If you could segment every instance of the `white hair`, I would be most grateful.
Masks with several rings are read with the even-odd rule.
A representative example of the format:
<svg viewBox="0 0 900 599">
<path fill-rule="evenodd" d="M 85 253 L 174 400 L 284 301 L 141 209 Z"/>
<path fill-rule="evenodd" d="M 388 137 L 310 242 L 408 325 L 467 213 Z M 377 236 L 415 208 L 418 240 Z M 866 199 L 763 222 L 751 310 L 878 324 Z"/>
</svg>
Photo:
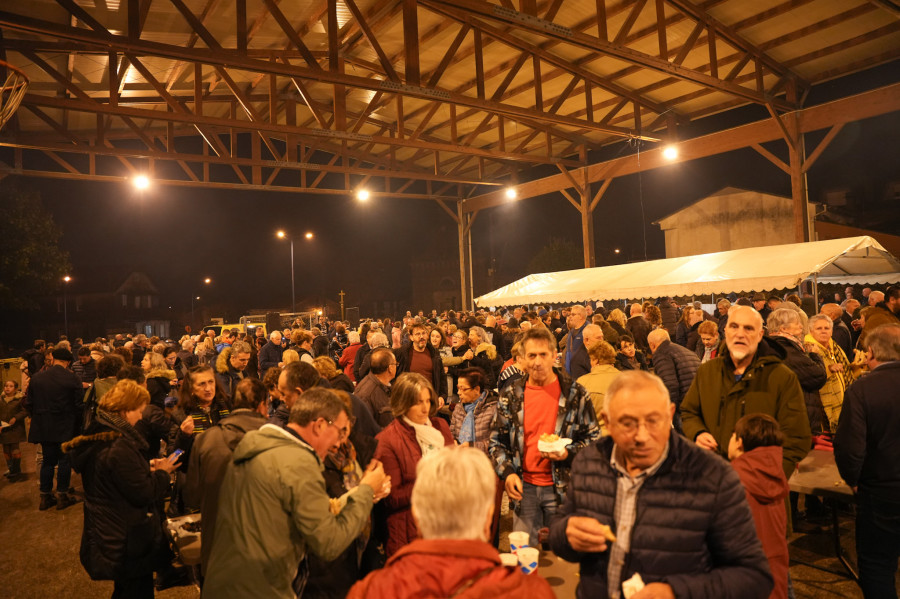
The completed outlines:
<svg viewBox="0 0 900 599">
<path fill-rule="evenodd" d="M 348 339 L 351 344 L 360 343 L 360 336 L 358 332 L 356 331 L 350 331 L 348 334 Z"/>
<path fill-rule="evenodd" d="M 608 388 L 605 395 L 602 411 L 609 417 L 609 409 L 614 398 L 620 393 L 624 391 L 630 391 L 642 388 L 648 388 L 658 393 L 668 403 L 672 403 L 668 390 L 662 380 L 656 375 L 645 371 L 635 370 L 622 371 L 617 375 Z"/>
<path fill-rule="evenodd" d="M 385 334 L 379 331 L 372 334 L 368 339 L 369 346 L 373 349 L 379 347 L 388 347 L 388 342 L 387 338 Z"/>
<path fill-rule="evenodd" d="M 411 509 L 424 539 L 473 539 L 486 541 L 485 528 L 488 516 L 493 511 L 496 488 L 496 475 L 487 456 L 480 450 L 470 447 L 453 446 L 444 448 L 430 454 L 419 461 L 416 471 L 417 477 L 411 496 Z"/>
<path fill-rule="evenodd" d="M 269 337 L 273 342 L 276 340 L 276 336 L 277 337 L 279 341 L 282 337 L 282 333 L 280 331 L 276 330 L 271 333 L 270 333 Z"/>
</svg>

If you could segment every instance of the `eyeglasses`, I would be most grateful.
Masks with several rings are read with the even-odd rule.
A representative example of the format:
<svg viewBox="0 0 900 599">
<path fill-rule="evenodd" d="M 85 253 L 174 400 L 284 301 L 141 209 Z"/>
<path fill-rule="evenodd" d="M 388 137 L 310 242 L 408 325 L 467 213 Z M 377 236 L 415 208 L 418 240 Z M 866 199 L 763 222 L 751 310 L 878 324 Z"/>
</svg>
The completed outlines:
<svg viewBox="0 0 900 599">
<path fill-rule="evenodd" d="M 644 420 L 631 419 L 630 418 L 614 422 L 616 427 L 628 434 L 636 434 L 642 424 L 649 432 L 656 432 L 667 426 L 671 426 L 669 419 L 658 417 L 652 417 Z"/>
<path fill-rule="evenodd" d="M 465 387 L 457 385 L 457 390 L 461 392 L 466 392 L 472 390 L 472 387 Z"/>
<path fill-rule="evenodd" d="M 339 436 L 339 440 L 343 441 L 348 438 L 350 430 L 348 426 L 338 428 L 334 421 L 326 420 L 326 423 L 330 426 L 334 426 L 338 430 Z"/>
</svg>

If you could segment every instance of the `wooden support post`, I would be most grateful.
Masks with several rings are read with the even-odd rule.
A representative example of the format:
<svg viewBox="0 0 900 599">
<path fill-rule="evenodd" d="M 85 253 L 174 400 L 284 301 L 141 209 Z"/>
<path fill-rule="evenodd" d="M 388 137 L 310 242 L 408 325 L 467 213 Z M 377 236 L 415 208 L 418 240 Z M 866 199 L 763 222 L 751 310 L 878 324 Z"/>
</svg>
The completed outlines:
<svg viewBox="0 0 900 599">
<path fill-rule="evenodd" d="M 791 187 L 793 211 L 793 226 L 796 243 L 810 241 L 808 206 L 808 197 L 807 176 L 804 169 L 804 164 L 806 157 L 804 136 L 800 129 L 796 113 L 787 116 L 787 125 L 793 139 L 793 143 L 789 145 Z"/>
<path fill-rule="evenodd" d="M 457 208 L 458 243 L 459 253 L 459 260 L 461 287 L 461 295 L 460 310 L 469 310 L 469 299 L 471 296 L 471 283 L 468 279 L 468 264 L 470 259 L 468 238 L 470 233 L 466 225 L 468 214 L 463 212 L 462 201 L 457 201 Z"/>
<path fill-rule="evenodd" d="M 583 175 L 579 191 L 580 197 L 580 206 L 579 210 L 581 217 L 584 258 L 584 268 L 590 268 L 596 266 L 595 255 L 594 228 L 592 215 L 593 211 L 590 183 L 585 173 L 585 169 L 580 170 Z M 586 150 L 584 146 L 580 147 L 580 156 L 582 161 L 586 163 Z"/>
</svg>

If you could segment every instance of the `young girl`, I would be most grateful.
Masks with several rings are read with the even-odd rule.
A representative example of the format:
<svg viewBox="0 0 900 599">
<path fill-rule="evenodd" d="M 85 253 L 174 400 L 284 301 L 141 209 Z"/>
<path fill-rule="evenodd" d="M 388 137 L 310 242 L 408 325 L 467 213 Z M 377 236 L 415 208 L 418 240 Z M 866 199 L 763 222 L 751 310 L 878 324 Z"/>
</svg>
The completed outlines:
<svg viewBox="0 0 900 599">
<path fill-rule="evenodd" d="M 8 380 L 4 383 L 2 399 L 0 399 L 0 420 L 8 424 L 0 429 L 0 443 L 2 443 L 4 456 L 7 463 L 8 471 L 5 475 L 10 482 L 18 482 L 24 480 L 25 476 L 21 470 L 21 460 L 20 443 L 26 441 L 25 419 L 26 413 L 20 402 L 24 396 L 18 389 L 18 383 L 13 380 Z"/>
<path fill-rule="evenodd" d="M 728 456 L 745 489 L 757 532 L 768 560 L 775 584 L 769 599 L 787 599 L 789 557 L 786 536 L 787 521 L 784 500 L 789 490 L 782 466 L 782 453 L 783 436 L 777 421 L 769 415 L 757 413 L 745 415 L 737 422 L 728 447 Z"/>
</svg>

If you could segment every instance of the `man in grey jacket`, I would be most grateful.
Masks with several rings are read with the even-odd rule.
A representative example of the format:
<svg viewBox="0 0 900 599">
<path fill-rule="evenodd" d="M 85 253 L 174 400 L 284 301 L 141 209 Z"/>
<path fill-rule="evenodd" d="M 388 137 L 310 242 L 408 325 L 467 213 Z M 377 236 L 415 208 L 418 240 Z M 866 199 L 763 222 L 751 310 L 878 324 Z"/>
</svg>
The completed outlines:
<svg viewBox="0 0 900 599">
<path fill-rule="evenodd" d="M 660 377 L 668 390 L 670 399 L 676 408 L 673 423 L 674 428 L 680 433 L 682 432 L 680 409 L 681 402 L 689 389 L 695 377 L 701 362 L 695 352 L 671 342 L 668 332 L 664 329 L 657 329 L 650 332 L 648 336 L 648 343 L 652 356 L 652 363 L 655 374 Z"/>
</svg>

